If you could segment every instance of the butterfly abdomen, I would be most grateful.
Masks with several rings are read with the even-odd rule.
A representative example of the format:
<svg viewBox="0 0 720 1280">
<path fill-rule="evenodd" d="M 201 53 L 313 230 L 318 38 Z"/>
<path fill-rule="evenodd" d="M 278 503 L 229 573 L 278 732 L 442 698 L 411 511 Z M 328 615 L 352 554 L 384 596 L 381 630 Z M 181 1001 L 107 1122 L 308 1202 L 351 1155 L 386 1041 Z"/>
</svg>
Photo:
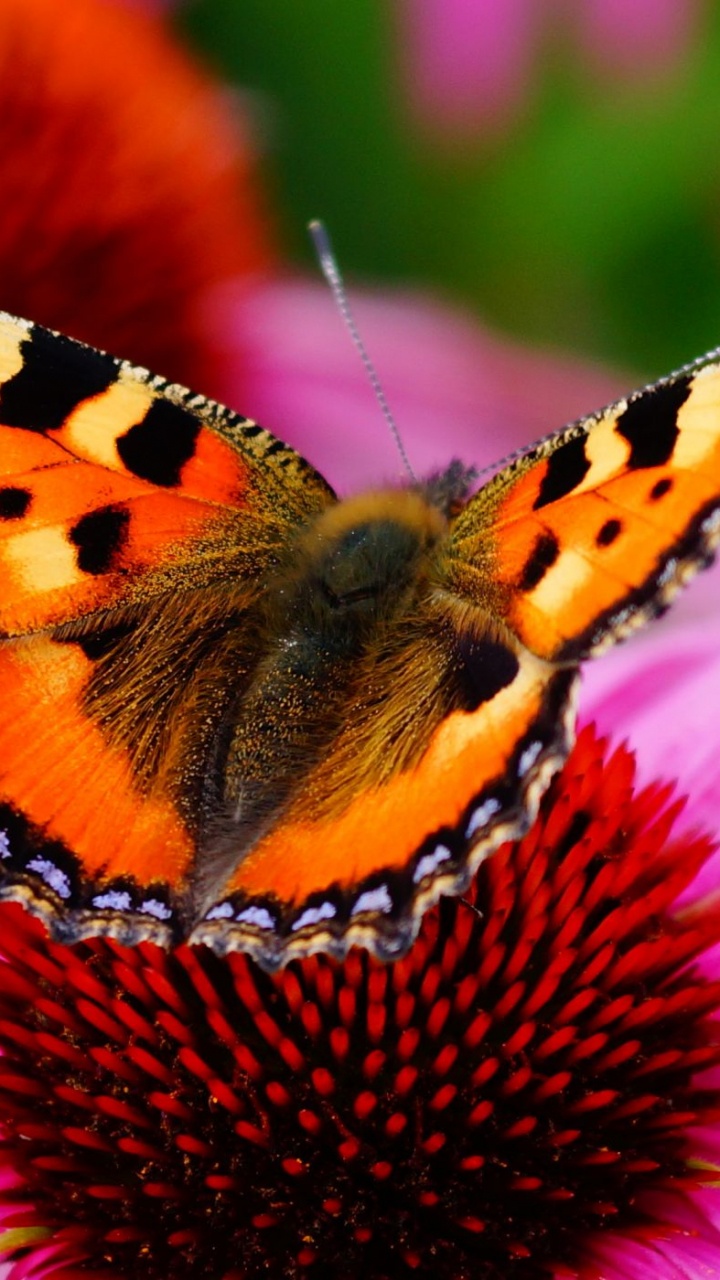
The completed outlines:
<svg viewBox="0 0 720 1280">
<path fill-rule="evenodd" d="M 434 550 L 448 527 L 442 514 L 415 492 L 388 491 L 337 504 L 305 528 L 284 564 L 271 574 L 260 613 L 258 649 L 261 655 L 247 684 L 232 701 L 218 730 L 218 743 L 225 743 L 221 802 L 201 836 L 199 898 L 203 904 L 280 817 L 290 802 L 305 797 L 308 810 L 341 809 L 369 765 L 364 753 L 358 750 L 353 780 L 313 783 L 313 769 L 332 746 L 342 728 L 348 702 L 360 702 L 364 684 L 374 678 L 379 636 L 403 630 L 429 588 L 429 568 Z"/>
</svg>

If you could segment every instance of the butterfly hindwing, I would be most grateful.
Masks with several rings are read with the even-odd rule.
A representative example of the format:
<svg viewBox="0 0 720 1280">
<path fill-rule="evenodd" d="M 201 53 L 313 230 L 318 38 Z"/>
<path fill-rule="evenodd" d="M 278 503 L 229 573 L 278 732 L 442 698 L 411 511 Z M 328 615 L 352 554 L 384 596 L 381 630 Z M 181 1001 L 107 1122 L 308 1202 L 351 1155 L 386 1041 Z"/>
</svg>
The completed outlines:
<svg viewBox="0 0 720 1280">
<path fill-rule="evenodd" d="M 270 967 L 313 949 L 343 954 L 351 944 L 366 945 L 388 960 L 409 946 L 423 910 L 442 892 L 462 892 L 479 863 L 504 841 L 526 828 L 550 779 L 565 758 L 573 738 L 575 669 L 557 669 L 507 640 L 500 642 L 489 619 L 475 618 L 472 630 L 454 601 L 411 600 L 385 632 L 383 650 L 360 655 L 349 685 L 339 671 L 323 681 L 327 713 L 334 686 L 343 697 L 343 719 L 317 760 L 307 759 L 301 788 L 245 858 L 239 859 L 191 934 L 191 941 L 207 942 L 219 951 L 241 946 Z"/>
<path fill-rule="evenodd" d="M 97 930 L 90 917 L 98 915 L 93 904 L 103 900 L 102 882 L 114 885 L 115 895 L 124 890 L 123 903 L 141 913 L 135 922 L 128 916 L 127 936 L 143 936 L 143 918 L 156 931 L 159 922 L 171 919 L 174 905 L 170 888 L 188 871 L 194 853 L 191 837 L 170 797 L 156 787 L 146 794 L 139 785 L 126 750 L 113 744 L 85 708 L 85 693 L 93 668 L 79 645 L 58 643 L 47 636 L 35 636 L 0 646 L 0 742 L 0 853 L 4 875 L 1 896 L 22 900 L 51 921 L 59 936 L 75 936 L 87 921 L 86 933 Z"/>
</svg>

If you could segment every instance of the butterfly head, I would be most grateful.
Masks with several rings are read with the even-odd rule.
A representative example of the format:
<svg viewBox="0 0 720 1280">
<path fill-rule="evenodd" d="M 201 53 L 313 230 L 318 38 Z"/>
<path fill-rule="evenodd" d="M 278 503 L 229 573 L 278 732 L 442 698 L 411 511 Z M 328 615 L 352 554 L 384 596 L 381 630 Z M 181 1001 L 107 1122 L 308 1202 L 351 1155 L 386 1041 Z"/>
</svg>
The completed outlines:
<svg viewBox="0 0 720 1280">
<path fill-rule="evenodd" d="M 292 550 L 291 562 L 282 570 L 284 589 L 273 598 L 283 601 L 283 627 L 304 617 L 306 627 L 323 636 L 356 633 L 395 613 L 406 595 L 424 579 L 434 551 L 446 536 L 449 526 L 447 502 L 435 503 L 425 488 L 380 491 L 341 501 L 318 516 Z"/>
<path fill-rule="evenodd" d="M 448 520 L 458 515 L 468 498 L 478 476 L 477 468 L 467 466 L 458 459 L 454 459 L 448 466 L 441 471 L 432 474 L 418 486 L 419 492 L 423 494 L 429 504 L 443 512 Z"/>
</svg>

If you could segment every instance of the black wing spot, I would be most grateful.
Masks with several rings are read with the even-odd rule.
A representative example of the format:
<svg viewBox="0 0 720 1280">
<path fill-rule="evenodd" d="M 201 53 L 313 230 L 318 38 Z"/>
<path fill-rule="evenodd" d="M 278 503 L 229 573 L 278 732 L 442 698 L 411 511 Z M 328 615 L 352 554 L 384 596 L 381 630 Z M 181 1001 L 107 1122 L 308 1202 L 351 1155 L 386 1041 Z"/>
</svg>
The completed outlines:
<svg viewBox="0 0 720 1280">
<path fill-rule="evenodd" d="M 279 453 L 285 453 L 287 448 L 281 441 L 275 440 L 266 448 L 264 456 L 267 458 Z"/>
<path fill-rule="evenodd" d="M 611 518 L 602 525 L 596 536 L 596 545 L 599 547 L 605 547 L 609 546 L 616 541 L 622 530 L 622 522 L 616 518 Z"/>
<path fill-rule="evenodd" d="M 534 509 L 538 509 L 571 493 L 583 480 L 590 468 L 591 464 L 585 453 L 585 436 L 578 436 L 569 440 L 556 449 L 547 459 L 547 468 L 534 504 Z"/>
<path fill-rule="evenodd" d="M 467 710 L 471 710 L 491 700 L 504 688 L 512 683 L 519 671 L 519 660 L 514 651 L 499 642 L 462 635 L 457 640 L 462 667 L 459 675 L 466 701 Z"/>
<path fill-rule="evenodd" d="M 99 575 L 107 572 L 117 566 L 116 562 L 127 540 L 130 518 L 130 514 L 126 506 L 119 505 L 105 507 L 84 516 L 69 531 L 69 540 L 78 548 L 77 561 L 78 567 L 84 572 L 94 575 Z"/>
<path fill-rule="evenodd" d="M 651 489 L 648 496 L 648 500 L 652 502 L 660 501 L 673 487 L 673 479 L 666 477 L 656 482 Z"/>
<path fill-rule="evenodd" d="M 545 532 L 539 535 L 527 560 L 523 569 L 519 585 L 521 590 L 527 592 L 533 590 L 542 580 L 547 572 L 557 561 L 560 551 L 559 542 L 553 533 Z"/>
<path fill-rule="evenodd" d="M 24 366 L 0 388 L 0 421 L 5 425 L 43 432 L 59 428 L 78 405 L 104 391 L 117 380 L 118 369 L 114 360 L 108 356 L 35 326 L 20 346 Z"/>
<path fill-rule="evenodd" d="M 201 424 L 192 412 L 167 400 L 157 399 L 152 404 L 142 420 L 117 439 L 117 451 L 126 468 L 138 477 L 164 487 L 179 486 L 183 466 L 193 457 Z"/>
<path fill-rule="evenodd" d="M 26 513 L 32 502 L 32 493 L 25 488 L 8 486 L 0 489 L 0 520 L 14 520 L 21 519 Z"/>
<path fill-rule="evenodd" d="M 672 457 L 679 432 L 677 420 L 679 410 L 687 400 L 691 389 L 692 377 L 688 375 L 641 393 L 631 401 L 619 418 L 615 428 L 616 432 L 630 444 L 631 450 L 628 464 L 631 469 L 637 469 L 665 465 Z"/>
</svg>

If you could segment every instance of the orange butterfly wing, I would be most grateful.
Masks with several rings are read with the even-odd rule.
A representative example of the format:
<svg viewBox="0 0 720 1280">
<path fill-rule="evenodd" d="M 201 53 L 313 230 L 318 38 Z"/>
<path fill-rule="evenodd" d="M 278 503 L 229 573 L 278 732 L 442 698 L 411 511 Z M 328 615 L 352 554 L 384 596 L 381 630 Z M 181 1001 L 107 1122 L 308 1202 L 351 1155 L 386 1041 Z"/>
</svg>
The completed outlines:
<svg viewBox="0 0 720 1280">
<path fill-rule="evenodd" d="M 195 840 L 162 782 L 145 786 L 117 733 L 112 736 L 88 706 L 98 651 L 119 626 L 128 630 L 154 606 L 187 598 L 188 663 L 192 665 L 191 623 L 203 624 L 203 600 L 223 584 L 226 595 L 252 598 L 294 528 L 334 499 L 329 487 L 298 456 L 252 422 L 136 368 L 32 324 L 0 314 L 0 562 L 3 584 L 0 614 L 0 753 L 0 850 L 8 877 L 2 892 L 44 909 L 82 898 L 77 868 L 88 882 L 134 877 L 139 884 L 179 886 L 195 855 Z M 151 890 L 138 900 L 150 924 L 170 917 L 167 903 Z M 7 850 L 22 853 L 18 879 L 11 875 Z M 167 679 L 185 676 L 180 647 Z M 164 673 L 159 669 L 145 698 L 159 697 Z"/>
<path fill-rule="evenodd" d="M 573 738 L 575 672 L 553 670 L 530 655 L 517 654 L 517 672 L 508 684 L 490 688 L 476 704 L 450 713 L 438 723 L 432 699 L 426 699 L 432 732 L 424 735 L 428 743 L 413 766 L 381 778 L 366 777 L 351 800 L 338 812 L 315 818 L 299 801 L 238 865 L 219 897 L 189 937 L 221 951 L 240 945 L 269 968 L 310 951 L 327 950 L 341 957 L 350 945 L 365 945 L 387 961 L 408 949 L 423 912 L 442 894 L 463 892 L 479 864 L 506 840 L 517 837 L 533 820 L 542 794 L 569 751 Z M 351 718 L 320 770 L 309 769 L 303 785 L 310 792 L 332 776 L 362 724 Z M 435 676 L 449 677 L 451 657 L 437 662 Z M 389 725 L 384 719 L 374 725 L 380 750 Z M 420 680 L 410 692 L 420 707 L 426 701 Z M 357 759 L 365 765 L 369 757 L 360 746 Z"/>
<path fill-rule="evenodd" d="M 0 610 L 0 634 L 23 635 L 147 601 L 177 587 L 203 587 L 236 574 L 248 579 L 264 570 L 292 527 L 332 500 L 333 494 L 317 474 L 294 453 L 253 423 L 137 368 L 31 324 L 0 315 L 0 566 L 4 586 Z"/>
<path fill-rule="evenodd" d="M 577 661 L 597 653 L 664 610 L 683 583 L 708 561 L 720 534 L 717 514 L 720 479 L 720 365 L 709 357 L 549 439 L 487 485 L 467 506 L 457 521 L 449 549 L 451 587 L 474 598 L 479 594 L 532 652 L 553 661 Z"/>
</svg>

